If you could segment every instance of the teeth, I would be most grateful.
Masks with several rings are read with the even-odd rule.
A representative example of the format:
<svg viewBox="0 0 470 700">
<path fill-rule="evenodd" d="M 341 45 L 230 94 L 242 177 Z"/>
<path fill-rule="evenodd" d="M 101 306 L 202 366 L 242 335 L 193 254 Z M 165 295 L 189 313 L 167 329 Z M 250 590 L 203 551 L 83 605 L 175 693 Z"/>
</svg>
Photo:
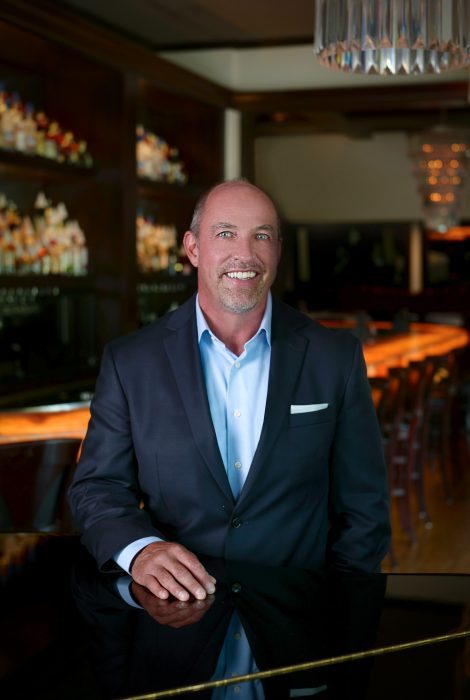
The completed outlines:
<svg viewBox="0 0 470 700">
<path fill-rule="evenodd" d="M 233 279 L 241 279 L 239 280 L 251 279 L 255 277 L 256 273 L 252 271 L 241 271 L 237 272 L 230 272 L 226 273 L 228 277 L 232 278 Z"/>
</svg>

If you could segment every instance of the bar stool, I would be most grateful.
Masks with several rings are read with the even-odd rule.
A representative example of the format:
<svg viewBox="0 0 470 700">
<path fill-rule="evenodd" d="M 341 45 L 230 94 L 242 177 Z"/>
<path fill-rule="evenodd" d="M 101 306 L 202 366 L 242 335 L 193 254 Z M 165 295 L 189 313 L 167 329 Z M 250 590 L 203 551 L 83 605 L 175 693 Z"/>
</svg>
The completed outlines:
<svg viewBox="0 0 470 700">
<path fill-rule="evenodd" d="M 69 439 L 50 439 L 28 442 L 0 444 L 0 529 L 4 531 L 45 531 L 49 532 L 71 530 L 70 518 L 67 513 L 66 496 L 66 489 L 77 460 L 81 440 L 73 438 Z"/>
<path fill-rule="evenodd" d="M 425 494 L 425 460 L 426 456 L 425 443 L 426 428 L 429 417 L 429 398 L 431 393 L 435 368 L 435 358 L 428 357 L 424 360 L 410 362 L 408 369 L 407 405 L 405 410 L 404 423 L 404 430 L 406 434 L 407 448 L 407 457 L 409 461 L 409 470 L 416 494 L 420 519 L 424 521 L 426 528 L 432 528 L 432 522 L 428 513 Z"/>
<path fill-rule="evenodd" d="M 377 407 L 377 413 L 382 433 L 384 451 L 388 472 L 391 499 L 396 502 L 399 522 L 401 527 L 412 543 L 416 542 L 416 534 L 412 519 L 411 497 L 412 481 L 410 462 L 408 458 L 407 442 L 408 434 L 405 418 L 406 404 L 408 388 L 408 368 L 394 367 L 389 369 L 389 371 L 384 388 L 382 399 Z"/>
<path fill-rule="evenodd" d="M 464 421 L 461 410 L 459 358 L 457 350 L 435 358 L 436 366 L 429 398 L 429 419 L 427 423 L 425 444 L 426 456 L 431 467 L 436 461 L 440 472 L 445 499 L 449 503 L 453 501 L 452 487 L 463 475 L 464 471 L 468 466 L 468 447 L 466 439 Z"/>
</svg>

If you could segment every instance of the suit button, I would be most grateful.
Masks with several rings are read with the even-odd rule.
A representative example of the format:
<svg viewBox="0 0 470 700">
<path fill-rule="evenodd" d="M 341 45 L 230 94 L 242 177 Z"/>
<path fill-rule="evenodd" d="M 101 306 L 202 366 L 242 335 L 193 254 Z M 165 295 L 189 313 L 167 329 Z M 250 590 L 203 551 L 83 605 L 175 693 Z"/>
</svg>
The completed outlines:
<svg viewBox="0 0 470 700">
<path fill-rule="evenodd" d="M 237 594 L 241 592 L 242 588 L 242 585 L 238 582 L 236 582 L 232 584 L 231 588 L 232 592 Z"/>
<path fill-rule="evenodd" d="M 236 529 L 237 528 L 241 527 L 242 523 L 242 522 L 239 517 L 234 517 L 231 522 L 232 527 Z"/>
</svg>

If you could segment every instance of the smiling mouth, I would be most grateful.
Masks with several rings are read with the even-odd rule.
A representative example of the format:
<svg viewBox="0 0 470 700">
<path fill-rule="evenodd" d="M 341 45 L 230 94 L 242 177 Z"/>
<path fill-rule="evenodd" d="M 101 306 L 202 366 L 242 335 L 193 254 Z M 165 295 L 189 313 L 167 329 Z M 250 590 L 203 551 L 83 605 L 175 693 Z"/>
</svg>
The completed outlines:
<svg viewBox="0 0 470 700">
<path fill-rule="evenodd" d="M 254 271 L 232 271 L 234 272 L 230 272 L 224 273 L 231 279 L 233 279 L 244 280 L 252 279 L 258 274 Z"/>
</svg>

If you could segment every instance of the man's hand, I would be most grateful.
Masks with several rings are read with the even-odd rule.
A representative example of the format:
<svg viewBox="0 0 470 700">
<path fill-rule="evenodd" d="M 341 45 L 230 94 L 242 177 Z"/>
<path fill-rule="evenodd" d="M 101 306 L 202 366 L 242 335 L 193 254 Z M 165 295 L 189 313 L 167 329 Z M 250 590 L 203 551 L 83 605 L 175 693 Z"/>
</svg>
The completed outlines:
<svg viewBox="0 0 470 700">
<path fill-rule="evenodd" d="M 176 629 L 196 623 L 202 618 L 213 603 L 216 598 L 212 595 L 208 595 L 205 600 L 195 600 L 187 602 L 182 602 L 178 600 L 163 600 L 153 595 L 148 589 L 133 581 L 131 585 L 132 592 L 136 600 L 149 615 L 160 624 L 172 627 Z"/>
<path fill-rule="evenodd" d="M 198 600 L 204 600 L 207 595 L 215 592 L 215 580 L 204 568 L 195 555 L 180 544 L 160 541 L 151 543 L 139 552 L 134 561 L 130 572 L 134 581 L 147 588 L 160 599 L 166 599 L 171 595 L 181 601 L 188 601 L 191 595 Z"/>
</svg>

